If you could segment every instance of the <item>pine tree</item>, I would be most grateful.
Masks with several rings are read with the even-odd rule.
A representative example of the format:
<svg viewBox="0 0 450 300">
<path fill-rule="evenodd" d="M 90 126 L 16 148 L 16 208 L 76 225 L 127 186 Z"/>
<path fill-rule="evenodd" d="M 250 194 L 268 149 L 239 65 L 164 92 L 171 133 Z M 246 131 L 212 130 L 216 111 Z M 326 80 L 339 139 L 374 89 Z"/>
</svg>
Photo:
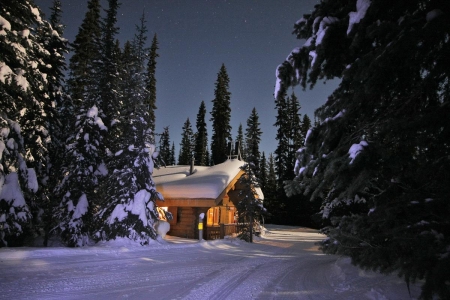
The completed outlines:
<svg viewBox="0 0 450 300">
<path fill-rule="evenodd" d="M 48 189 L 41 186 L 47 183 L 49 172 L 49 148 L 51 140 L 51 134 L 49 124 L 55 115 L 50 98 L 45 64 L 50 61 L 50 55 L 41 44 L 47 31 L 52 26 L 41 18 L 39 9 L 29 0 L 1 2 L 0 14 L 2 21 L 0 27 L 0 44 L 2 51 L 0 59 L 0 124 L 1 128 L 0 143 L 0 161 L 1 165 L 0 176 L 0 208 L 4 223 L 0 238 L 0 246 L 14 246 L 23 245 L 24 239 L 33 236 L 34 229 L 31 222 L 33 217 L 38 223 L 38 218 L 42 212 L 43 200 L 48 194 Z"/>
<path fill-rule="evenodd" d="M 323 231 L 329 236 L 322 244 L 324 252 L 350 256 L 353 263 L 364 268 L 388 273 L 395 272 L 403 276 L 408 284 L 416 280 L 423 280 L 422 299 L 450 299 L 450 289 L 447 283 L 450 279 L 450 260 L 448 254 L 450 243 L 449 199 L 450 157 L 448 142 L 450 135 L 449 77 L 450 63 L 449 59 L 450 5 L 448 1 L 355 1 L 323 1 L 309 14 L 295 24 L 297 37 L 309 40 L 305 45 L 296 49 L 278 69 L 276 96 L 280 96 L 290 85 L 297 83 L 313 86 L 320 79 L 338 77 L 343 80 L 325 104 L 316 111 L 318 123 L 310 132 L 303 149 L 298 152 L 295 179 L 286 186 L 287 193 L 302 193 L 322 205 L 321 216 L 330 223 Z"/>
<path fill-rule="evenodd" d="M 208 155 L 207 151 L 209 150 L 207 148 L 208 146 L 207 125 L 205 121 L 206 111 L 206 106 L 203 100 L 200 105 L 199 110 L 197 115 L 196 126 L 197 131 L 195 135 L 195 147 L 194 152 L 195 164 L 201 166 L 206 166 L 208 163 Z"/>
<path fill-rule="evenodd" d="M 169 158 L 170 165 L 176 165 L 175 154 L 175 145 L 173 141 L 172 146 L 170 153 L 170 160 Z"/>
<path fill-rule="evenodd" d="M 301 129 L 302 135 L 306 140 L 307 134 L 309 130 L 312 126 L 311 120 L 310 119 L 307 114 L 305 114 L 301 123 Z M 302 146 L 304 146 L 304 139 L 302 142 Z"/>
<path fill-rule="evenodd" d="M 245 161 L 247 156 L 246 148 L 247 148 L 244 137 L 242 124 L 240 124 L 238 128 L 238 133 L 236 137 L 235 155 L 236 155 Z"/>
<path fill-rule="evenodd" d="M 301 115 L 299 111 L 301 107 L 297 98 L 294 91 L 289 99 L 288 110 L 290 130 L 289 136 L 290 142 L 290 149 L 289 153 L 294 153 L 303 145 L 304 139 L 304 135 L 302 134 L 302 130 Z M 295 161 L 295 157 L 292 157 L 292 168 Z"/>
<path fill-rule="evenodd" d="M 108 0 L 109 7 L 106 11 L 106 15 L 101 24 L 101 29 L 102 33 L 101 40 L 101 69 L 100 86 L 101 98 L 100 102 L 102 110 L 105 114 L 103 118 L 108 127 L 112 128 L 111 123 L 118 118 L 120 111 L 119 101 L 120 95 L 118 95 L 120 78 L 118 76 L 120 69 L 119 63 L 120 59 L 120 50 L 117 49 L 116 44 L 116 37 L 120 29 L 116 26 L 117 20 L 117 12 L 120 6 L 118 0 Z M 106 141 L 107 145 L 106 147 L 109 148 L 113 147 L 114 141 L 114 135 L 109 135 Z"/>
<path fill-rule="evenodd" d="M 145 103 L 147 106 L 148 114 L 148 118 L 147 122 L 149 125 L 151 130 L 155 130 L 155 121 L 156 123 L 155 114 L 155 110 L 157 109 L 156 104 L 156 63 L 157 65 L 156 58 L 160 56 L 157 52 L 158 48 L 158 44 L 157 35 L 155 34 L 153 38 L 152 43 L 150 48 L 149 57 L 147 65 L 146 84 L 146 92 Z"/>
<path fill-rule="evenodd" d="M 69 73 L 68 88 L 71 96 L 77 109 L 81 107 L 81 103 L 87 99 L 98 99 L 99 95 L 98 80 L 100 76 L 100 67 L 99 63 L 101 56 L 101 37 L 100 14 L 100 5 L 99 0 L 89 0 L 88 5 L 88 10 L 72 45 L 73 53 L 70 59 L 69 68 Z M 93 103 L 90 104 L 91 108 Z"/>
<path fill-rule="evenodd" d="M 247 149 L 246 153 L 247 157 L 253 157 L 255 166 L 254 172 L 256 177 L 259 178 L 259 170 L 260 172 L 259 162 L 261 158 L 261 154 L 259 150 L 259 146 L 261 139 L 262 132 L 260 128 L 259 117 L 255 107 L 254 107 L 251 114 L 247 120 L 246 137 L 246 141 Z"/>
<path fill-rule="evenodd" d="M 71 132 L 69 125 L 73 115 L 73 105 L 64 88 L 64 71 L 66 71 L 66 65 L 64 56 L 68 51 L 68 41 L 63 36 L 65 26 L 61 24 L 61 2 L 58 0 L 54 0 L 51 9 L 51 14 L 48 22 L 44 22 L 43 26 L 39 27 L 37 31 L 39 42 L 45 49 L 48 54 L 40 68 L 46 75 L 48 100 L 44 108 L 46 112 L 49 131 L 51 135 L 51 143 L 48 144 L 48 151 L 46 176 L 41 175 L 40 193 L 40 212 L 34 223 L 35 225 L 43 228 L 44 240 L 44 246 L 46 246 L 50 235 L 50 231 L 54 226 L 53 210 L 59 204 L 58 197 L 55 196 L 54 191 L 58 182 L 61 178 L 61 171 L 64 159 L 65 145 L 65 141 Z"/>
<path fill-rule="evenodd" d="M 189 120 L 189 118 L 187 118 L 187 119 L 183 126 L 182 131 L 182 139 L 180 145 L 180 152 L 178 160 L 178 164 L 181 165 L 189 165 L 191 162 L 193 156 L 194 146 L 194 135 L 191 124 Z"/>
<path fill-rule="evenodd" d="M 264 194 L 264 205 L 267 210 L 267 214 L 268 222 L 274 223 L 277 219 L 276 214 L 278 210 L 278 203 L 276 200 L 278 192 L 277 179 L 275 169 L 275 165 L 274 158 L 272 153 L 270 153 L 267 165 L 267 178 L 263 192 Z"/>
<path fill-rule="evenodd" d="M 83 246 L 87 244 L 94 227 L 94 217 L 99 207 L 99 202 L 103 195 L 99 191 L 101 177 L 107 174 L 105 159 L 106 150 L 104 144 L 104 137 L 108 131 L 102 120 L 101 99 L 101 90 L 98 78 L 101 70 L 98 60 L 101 56 L 100 47 L 101 43 L 100 16 L 100 6 L 98 0 L 91 0 L 88 4 L 88 10 L 74 42 L 74 53 L 70 61 L 70 77 L 68 82 L 72 98 L 76 100 L 77 110 L 74 132 L 68 139 L 67 151 L 65 160 L 66 164 L 63 169 L 65 175 L 57 189 L 57 193 L 63 196 L 60 205 L 56 208 L 55 215 L 59 223 L 55 230 L 60 234 L 63 241 L 69 246 Z"/>
<path fill-rule="evenodd" d="M 255 176 L 255 163 L 254 157 L 251 156 L 248 163 L 240 168 L 246 173 L 239 178 L 239 183 L 245 188 L 240 191 L 238 203 L 236 207 L 238 211 L 239 237 L 244 240 L 251 243 L 253 242 L 253 234 L 256 232 L 253 230 L 259 226 L 261 217 L 266 211 L 263 205 L 262 201 L 259 197 L 256 188 L 259 188 L 259 184 L 257 179 Z"/>
<path fill-rule="evenodd" d="M 158 218 L 157 206 L 156 201 L 164 199 L 156 190 L 152 175 L 156 156 L 152 133 L 145 121 L 146 117 L 145 103 L 141 102 L 134 105 L 135 110 L 129 114 L 129 121 L 125 127 L 125 133 L 118 142 L 122 148 L 114 154 L 117 168 L 112 170 L 112 176 L 108 183 L 108 197 L 102 201 L 101 209 L 97 215 L 100 220 L 96 234 L 96 240 L 108 240 L 123 237 L 138 242 L 142 245 L 147 245 L 150 239 L 157 239 L 154 225 Z"/>
<path fill-rule="evenodd" d="M 268 178 L 267 177 L 267 163 L 266 159 L 265 154 L 263 151 L 261 157 L 259 164 L 260 168 L 259 181 L 260 186 L 263 192 L 264 193 L 267 183 Z"/>
<path fill-rule="evenodd" d="M 222 163 L 226 160 L 229 154 L 227 151 L 229 142 L 231 142 L 231 128 L 230 124 L 231 112 L 230 104 L 229 79 L 225 65 L 222 63 L 215 86 L 213 105 L 211 113 L 212 118 L 210 120 L 212 123 L 213 132 L 211 144 L 211 158 L 214 165 Z"/>
<path fill-rule="evenodd" d="M 160 145 L 160 151 L 159 160 L 163 162 L 162 163 L 164 166 L 172 164 L 171 153 L 170 141 L 169 126 L 163 128 L 163 133 L 161 134 Z"/>
</svg>

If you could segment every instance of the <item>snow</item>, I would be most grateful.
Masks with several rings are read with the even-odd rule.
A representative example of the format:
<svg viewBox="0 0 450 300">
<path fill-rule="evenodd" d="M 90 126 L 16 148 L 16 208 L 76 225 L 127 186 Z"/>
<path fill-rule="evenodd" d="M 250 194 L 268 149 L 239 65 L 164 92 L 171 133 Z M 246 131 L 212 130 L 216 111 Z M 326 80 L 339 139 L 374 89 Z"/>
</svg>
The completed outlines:
<svg viewBox="0 0 450 300">
<path fill-rule="evenodd" d="M 231 237 L 223 240 L 201 241 L 171 237 L 150 242 L 150 246 L 142 246 L 128 239 L 119 239 L 81 248 L 66 248 L 55 245 L 48 247 L 0 248 L 0 269 L 3 275 L 0 284 L 1 299 L 194 299 L 390 299 L 417 299 L 421 289 L 412 283 L 410 297 L 405 283 L 395 275 L 387 276 L 359 269 L 351 265 L 349 258 L 323 254 L 315 244 L 325 237 L 314 230 L 306 228 L 271 225 L 266 225 L 262 237 L 255 237 L 255 243 L 249 244 Z"/>
<path fill-rule="evenodd" d="M 86 115 L 87 115 L 88 118 L 92 118 L 94 119 L 94 123 L 98 125 L 101 130 L 107 130 L 107 128 L 104 124 L 101 118 L 99 117 L 98 116 L 98 109 L 94 104 L 94 106 L 90 108 Z"/>
<path fill-rule="evenodd" d="M 347 30 L 347 34 L 348 36 L 351 32 L 354 25 L 355 24 L 360 22 L 364 17 L 372 1 L 368 0 L 358 0 L 356 4 L 356 12 L 350 12 L 349 15 L 349 25 Z"/>
<path fill-rule="evenodd" d="M 38 189 L 38 182 L 36 173 L 34 168 L 28 168 L 27 171 L 27 182 L 28 190 L 29 188 L 32 192 L 36 193 Z"/>
<path fill-rule="evenodd" d="M 153 174 L 153 178 L 156 185 L 156 190 L 162 194 L 165 199 L 185 199 L 189 198 L 200 199 L 216 199 L 239 173 L 245 162 L 235 159 L 230 159 L 221 164 L 209 167 L 203 166 L 195 166 L 194 173 L 190 175 L 190 166 L 170 166 L 154 170 Z"/>
<path fill-rule="evenodd" d="M 5 19 L 0 15 L 0 26 L 3 28 L 0 31 L 0 36 L 2 35 L 6 35 L 6 31 L 11 31 L 11 26 L 10 22 Z"/>
<path fill-rule="evenodd" d="M 324 17 L 320 23 L 319 28 L 317 35 L 315 45 L 316 43 L 316 46 L 320 45 L 326 33 L 326 31 L 328 28 L 328 26 L 339 21 L 339 19 L 335 17 Z"/>
<path fill-rule="evenodd" d="M 22 207 L 26 206 L 26 203 L 19 185 L 19 180 L 17 172 L 12 172 L 7 174 L 5 178 L 4 184 L 0 188 L 0 199 L 3 199 L 10 203 L 12 202 L 12 207 Z"/>
<path fill-rule="evenodd" d="M 279 70 L 282 66 L 283 65 L 279 65 L 276 69 L 276 81 L 274 93 L 274 98 L 277 98 L 280 90 L 281 84 L 281 79 L 279 77 Z"/>
<path fill-rule="evenodd" d="M 82 194 L 82 195 L 79 199 L 72 217 L 73 220 L 76 220 L 82 217 L 88 210 L 89 205 L 88 202 L 87 198 L 85 194 Z"/>
<path fill-rule="evenodd" d="M 0 62 L 0 80 L 2 83 L 6 83 L 6 78 L 10 76 L 12 74 L 14 74 L 10 67 L 3 62 Z"/>
<path fill-rule="evenodd" d="M 108 175 L 108 171 L 106 166 L 105 163 L 102 163 L 97 167 L 96 174 L 102 175 L 100 176 L 104 176 Z"/>
<path fill-rule="evenodd" d="M 363 152 L 364 147 L 367 147 L 368 145 L 369 144 L 365 141 L 361 141 L 361 142 L 357 144 L 353 144 L 350 148 L 348 152 L 349 156 L 351 159 L 350 163 L 348 164 L 352 164 L 357 155 L 359 155 L 362 150 Z"/>
<path fill-rule="evenodd" d="M 155 229 L 158 235 L 159 235 L 163 238 L 165 237 L 168 231 L 170 231 L 170 223 L 166 221 L 162 220 L 158 220 L 156 224 L 155 225 Z"/>
<path fill-rule="evenodd" d="M 436 18 L 437 17 L 443 14 L 442 10 L 438 9 L 435 9 L 427 13 L 426 17 L 426 21 L 429 22 Z"/>
</svg>

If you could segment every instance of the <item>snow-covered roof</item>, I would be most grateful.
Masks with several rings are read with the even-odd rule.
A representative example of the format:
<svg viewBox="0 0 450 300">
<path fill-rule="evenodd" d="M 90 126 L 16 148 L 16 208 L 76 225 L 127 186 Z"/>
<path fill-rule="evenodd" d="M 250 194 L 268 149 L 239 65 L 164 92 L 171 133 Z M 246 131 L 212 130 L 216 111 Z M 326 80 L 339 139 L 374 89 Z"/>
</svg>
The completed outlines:
<svg viewBox="0 0 450 300">
<path fill-rule="evenodd" d="M 157 191 L 163 195 L 165 199 L 217 199 L 235 178 L 243 172 L 240 168 L 246 163 L 236 159 L 229 159 L 223 163 L 211 167 L 201 166 L 194 166 L 193 174 L 190 175 L 190 165 L 162 167 L 153 171 L 153 178 L 156 184 Z"/>
</svg>

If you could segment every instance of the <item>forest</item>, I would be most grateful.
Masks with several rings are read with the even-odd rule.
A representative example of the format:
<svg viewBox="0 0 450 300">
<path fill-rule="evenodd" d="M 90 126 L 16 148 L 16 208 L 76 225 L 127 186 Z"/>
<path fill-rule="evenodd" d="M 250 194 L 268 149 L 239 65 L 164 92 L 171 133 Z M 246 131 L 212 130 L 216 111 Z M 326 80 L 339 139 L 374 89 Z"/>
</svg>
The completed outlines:
<svg viewBox="0 0 450 300">
<path fill-rule="evenodd" d="M 422 298 L 450 299 L 450 184 L 450 90 L 449 81 L 450 59 L 450 2 L 443 0 L 352 0 L 320 1 L 311 12 L 294 23 L 294 34 L 305 44 L 294 49 L 277 70 L 274 106 L 276 110 L 277 147 L 274 153 L 261 153 L 259 147 L 261 135 L 256 107 L 247 120 L 245 133 L 241 123 L 236 138 L 231 137 L 229 79 L 225 63 L 218 70 L 211 115 L 212 133 L 210 141 L 207 134 L 205 102 L 200 103 L 194 131 L 190 119 L 185 120 L 178 159 L 167 127 L 160 133 L 154 131 L 157 108 L 157 77 L 158 40 L 155 34 L 148 49 L 145 20 L 141 19 L 133 39 L 122 46 L 117 42 L 116 17 L 120 4 L 117 0 L 109 0 L 103 15 L 99 0 L 89 0 L 87 11 L 74 41 L 70 44 L 64 37 L 60 1 L 55 0 L 48 20 L 44 20 L 39 8 L 30 0 L 2 0 L 0 15 L 0 246 L 23 246 L 37 235 L 44 236 L 44 245 L 51 236 L 58 236 L 68 247 L 85 246 L 91 239 L 96 241 L 127 237 L 144 245 L 157 236 L 153 226 L 158 217 L 157 201 L 162 199 L 152 179 L 153 168 L 173 164 L 187 164 L 193 156 L 199 165 L 220 164 L 232 154 L 253 162 L 255 175 L 265 195 L 266 222 L 319 228 L 328 237 L 319 245 L 325 253 L 349 256 L 358 267 L 385 273 L 398 273 L 407 283 L 423 281 Z M 316 83 L 337 78 L 341 82 L 322 107 L 315 110 L 314 125 L 306 114 L 301 119 L 299 102 L 291 87 L 315 88 Z"/>
</svg>

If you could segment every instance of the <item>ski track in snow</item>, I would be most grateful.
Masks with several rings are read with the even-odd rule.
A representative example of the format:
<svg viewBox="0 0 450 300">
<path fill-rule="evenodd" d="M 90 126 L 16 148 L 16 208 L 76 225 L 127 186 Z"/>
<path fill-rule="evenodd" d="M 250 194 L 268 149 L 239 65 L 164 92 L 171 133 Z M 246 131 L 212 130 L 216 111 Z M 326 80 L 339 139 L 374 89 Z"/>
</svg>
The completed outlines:
<svg viewBox="0 0 450 300">
<path fill-rule="evenodd" d="M 421 288 L 412 285 L 410 298 L 405 282 L 393 275 L 386 276 L 371 272 L 366 272 L 350 265 L 349 259 L 321 253 L 314 244 L 324 237 L 309 229 L 273 225 L 267 226 L 268 230 L 263 238 L 258 238 L 253 245 L 234 239 L 198 242 L 168 237 L 167 244 L 145 247 L 127 246 L 112 248 L 95 246 L 78 249 L 56 248 L 15 248 L 0 249 L 0 299 L 197 299 L 215 299 L 219 300 L 234 299 L 361 299 L 378 300 L 391 299 L 417 299 Z"/>
</svg>

